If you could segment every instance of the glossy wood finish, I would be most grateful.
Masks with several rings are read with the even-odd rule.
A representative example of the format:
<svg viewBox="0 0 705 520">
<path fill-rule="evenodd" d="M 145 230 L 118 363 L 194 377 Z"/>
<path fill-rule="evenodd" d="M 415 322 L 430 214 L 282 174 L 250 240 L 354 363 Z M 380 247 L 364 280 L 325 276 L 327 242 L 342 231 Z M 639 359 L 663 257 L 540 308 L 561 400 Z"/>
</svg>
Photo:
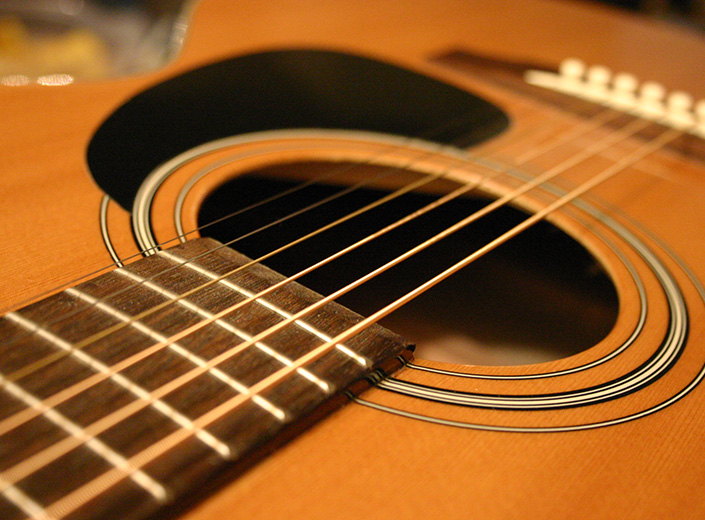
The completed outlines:
<svg viewBox="0 0 705 520">
<path fill-rule="evenodd" d="M 246 305 L 247 296 L 279 283 L 284 278 L 260 265 L 243 269 L 251 260 L 207 238 L 190 241 L 106 274 L 6 316 L 0 323 L 4 377 L 59 412 L 48 417 L 24 398 L 25 408 L 2 406 L 1 429 L 13 433 L 4 439 L 2 455 L 5 481 L 24 482 L 24 487 L 39 503 L 51 503 L 91 481 L 105 467 L 105 447 L 133 460 L 144 449 L 176 435 L 177 441 L 155 454 L 137 475 L 149 474 L 159 485 L 118 472 L 119 484 L 97 492 L 97 498 L 75 513 L 84 518 L 125 518 L 128 503 L 131 516 L 157 510 L 162 505 L 156 489 L 174 497 L 197 491 L 196 480 L 213 480 L 225 470 L 243 469 L 257 460 L 255 455 L 272 449 L 267 443 L 295 433 L 349 400 L 342 393 L 367 387 L 363 378 L 400 368 L 402 356 L 410 357 L 401 338 L 377 326 L 339 347 L 320 348 L 325 338 L 333 337 L 362 319 L 336 303 L 329 303 L 314 315 L 300 318 L 291 330 L 254 343 L 250 338 L 322 298 L 294 282 L 276 290 L 252 305 Z M 285 370 L 298 358 L 322 349 L 307 367 L 283 373 L 251 400 L 243 395 Z M 210 317 L 214 320 L 182 339 L 163 346 L 158 341 Z M 85 434 L 102 438 L 104 445 L 86 444 L 66 426 L 69 422 L 84 429 Z M 213 317 L 240 302 L 240 307 L 219 320 Z M 33 472 L 31 460 L 39 461 L 42 469 Z M 41 335 L 27 334 L 37 328 L 45 332 Z M 144 314 L 161 305 L 161 312 Z M 179 304 L 168 305 L 180 294 Z"/>
<path fill-rule="evenodd" d="M 4 174 L 3 188 L 11 202 L 3 204 L 2 255 L 9 279 L 21 279 L 21 283 L 8 282 L 0 304 L 4 308 L 107 264 L 110 258 L 96 256 L 83 267 L 85 251 L 64 240 L 65 235 L 81 234 L 85 247 L 100 243 L 94 216 L 101 195 L 85 171 L 85 150 L 92 133 L 113 110 L 140 90 L 189 67 L 237 53 L 306 46 L 350 50 L 398 61 L 461 85 L 463 77 L 428 63 L 430 58 L 460 47 L 492 56 L 507 57 L 555 66 L 564 57 L 577 56 L 589 63 L 599 63 L 702 96 L 705 90 L 697 74 L 705 46 L 697 34 L 684 33 L 671 27 L 637 21 L 620 13 L 559 2 L 540 2 L 517 8 L 514 2 L 485 4 L 452 0 L 440 6 L 423 2 L 404 4 L 365 2 L 317 5 L 283 1 L 279 4 L 242 6 L 236 3 L 207 2 L 195 5 L 190 29 L 180 58 L 158 74 L 71 86 L 69 91 L 38 86 L 24 87 L 21 92 L 6 87 L 0 92 L 4 115 L 0 129 L 3 140 L 3 171 L 16 172 L 14 176 Z M 31 223 L 20 209 L 26 207 L 25 200 L 38 200 L 31 210 Z M 61 274 L 51 267 L 55 256 L 66 261 Z M 18 244 L 13 235 L 31 235 L 32 240 Z M 30 266 L 24 259 L 28 257 L 36 259 Z M 47 188 L 36 194 L 35 185 Z M 32 157 L 25 156 L 26 149 L 32 149 Z M 86 212 L 76 212 L 74 208 L 86 208 Z"/>
<path fill-rule="evenodd" d="M 224 517 L 399 518 L 433 517 L 534 518 L 699 518 L 705 513 L 701 492 L 705 473 L 698 462 L 705 450 L 702 385 L 658 412 L 622 424 L 571 432 L 512 433 L 461 427 L 470 424 L 530 427 L 584 425 L 634 414 L 667 401 L 692 381 L 703 365 L 705 305 L 689 273 L 660 245 L 663 240 L 694 273 L 696 280 L 705 277 L 702 221 L 703 165 L 699 157 L 666 149 L 650 156 L 593 192 L 597 207 L 616 207 L 630 218 L 609 213 L 648 246 L 672 273 L 690 312 L 687 346 L 672 370 L 646 388 L 620 398 L 585 406 L 527 412 L 454 406 L 377 389 L 364 393 L 365 402 L 457 423 L 449 427 L 357 405 L 348 406 L 280 450 L 221 491 L 184 514 L 184 518 L 199 520 Z M 1 90 L 2 192 L 0 251 L 4 289 L 0 306 L 9 307 L 110 264 L 99 235 L 96 217 L 101 195 L 85 169 L 85 147 L 100 122 L 135 92 L 195 65 L 234 54 L 273 48 L 306 46 L 347 50 L 388 59 L 479 93 L 510 112 L 512 129 L 477 152 L 507 162 L 586 120 L 548 108 L 535 100 L 436 59 L 455 49 L 553 66 L 566 56 L 574 56 L 705 96 L 705 44 L 700 36 L 612 11 L 570 2 L 522 1 L 473 2 L 446 0 L 439 2 L 238 2 L 207 0 L 193 9 L 193 26 L 180 57 L 159 74 L 53 89 L 38 86 Z M 657 351 L 673 313 L 652 270 L 627 241 L 598 218 L 583 213 L 557 215 L 554 220 L 585 243 L 614 277 L 620 296 L 620 316 L 614 330 L 602 342 L 580 355 L 550 363 L 520 367 L 468 367 L 418 360 L 418 366 L 483 375 L 526 375 L 569 369 L 600 359 L 623 344 L 639 320 L 638 289 L 619 252 L 631 261 L 642 280 L 649 305 L 644 331 L 626 353 L 597 368 L 557 377 L 528 380 L 471 379 L 412 369 L 404 370 L 397 379 L 467 393 L 509 395 L 559 393 L 599 385 L 637 369 Z M 547 169 L 568 152 L 579 150 L 605 134 L 600 129 L 568 149 L 535 160 L 526 168 L 533 172 Z M 636 137 L 601 159 L 609 164 L 645 143 Z M 116 237 L 127 235 L 126 212 L 113 206 L 116 217 Z M 592 169 L 574 169 L 565 187 L 583 179 Z M 524 203 L 540 207 L 546 201 L 527 199 Z M 611 249 L 598 234 L 618 245 Z"/>
</svg>

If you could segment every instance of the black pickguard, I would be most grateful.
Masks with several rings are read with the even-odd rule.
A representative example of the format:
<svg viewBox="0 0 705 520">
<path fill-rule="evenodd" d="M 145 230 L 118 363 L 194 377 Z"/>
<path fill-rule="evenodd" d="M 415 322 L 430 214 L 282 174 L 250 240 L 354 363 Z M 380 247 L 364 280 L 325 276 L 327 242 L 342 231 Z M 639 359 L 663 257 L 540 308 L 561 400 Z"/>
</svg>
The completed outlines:
<svg viewBox="0 0 705 520">
<path fill-rule="evenodd" d="M 314 50 L 283 50 L 242 56 L 201 67 L 163 82 L 135 96 L 107 119 L 97 131 L 88 148 L 87 159 L 90 171 L 101 188 L 124 207 L 129 208 L 142 181 L 158 165 L 184 151 L 214 139 L 266 130 L 304 128 L 363 130 L 423 138 L 428 140 L 465 147 L 482 141 L 504 130 L 510 121 L 499 108 L 467 92 L 436 80 L 383 62 L 344 53 Z"/>
</svg>

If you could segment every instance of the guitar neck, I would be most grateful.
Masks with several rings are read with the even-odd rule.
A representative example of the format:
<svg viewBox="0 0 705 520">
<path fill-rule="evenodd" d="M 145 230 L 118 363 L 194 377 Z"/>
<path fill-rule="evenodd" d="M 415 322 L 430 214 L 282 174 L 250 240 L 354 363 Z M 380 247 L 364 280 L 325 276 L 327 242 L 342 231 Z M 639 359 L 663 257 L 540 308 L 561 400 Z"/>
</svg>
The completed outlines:
<svg viewBox="0 0 705 520">
<path fill-rule="evenodd" d="M 50 517 L 137 518 L 177 499 L 198 495 L 201 482 L 212 481 L 225 472 L 231 475 L 250 465 L 274 443 L 279 444 L 348 400 L 344 393 L 365 388 L 363 377 L 395 370 L 409 353 L 402 339 L 376 325 L 345 344 L 330 341 L 362 318 L 332 302 L 314 307 L 321 297 L 295 283 L 281 284 L 285 278 L 210 239 L 198 239 L 158 253 L 5 316 L 0 323 L 3 353 L 2 384 L 21 406 L 0 422 L 0 432 L 30 437 L 24 452 L 2 454 L 12 464 L 2 475 L 6 483 L 32 478 L 26 487 L 33 499 L 8 483 L 2 490 L 23 497 L 17 502 L 30 512 L 34 501 L 54 504 L 46 512 Z M 105 472 L 100 476 L 62 469 L 88 465 Z M 279 334 L 268 332 L 272 326 L 292 324 L 292 328 Z M 41 418 L 49 419 L 51 426 L 36 435 Z M 299 310 L 314 306 L 306 316 L 296 317 Z"/>
</svg>

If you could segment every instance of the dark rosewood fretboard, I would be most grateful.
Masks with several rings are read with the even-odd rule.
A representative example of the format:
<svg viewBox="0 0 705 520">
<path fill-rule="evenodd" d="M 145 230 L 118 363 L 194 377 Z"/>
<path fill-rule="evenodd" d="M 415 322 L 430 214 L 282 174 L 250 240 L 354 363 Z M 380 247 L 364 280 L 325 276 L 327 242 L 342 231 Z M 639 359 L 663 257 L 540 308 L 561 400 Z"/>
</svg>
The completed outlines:
<svg viewBox="0 0 705 520">
<path fill-rule="evenodd" d="M 376 369 L 393 370 L 408 347 L 402 339 L 377 325 L 338 345 L 257 393 L 249 389 L 347 329 L 362 318 L 337 304 L 328 304 L 277 333 L 252 343 L 249 339 L 319 300 L 320 296 L 292 282 L 219 318 L 214 315 L 281 281 L 284 277 L 258 264 L 237 271 L 250 260 L 210 239 L 198 239 L 151 256 L 8 315 L 0 321 L 0 381 L 5 390 L 0 396 L 0 465 L 4 498 L 0 500 L 0 519 L 24 518 L 29 514 L 51 518 L 140 518 L 172 502 L 175 497 L 199 493 L 213 475 L 242 470 L 270 443 L 288 437 L 320 416 L 345 400 L 341 392 Z M 171 336 L 205 321 L 210 323 L 174 341 Z"/>
</svg>

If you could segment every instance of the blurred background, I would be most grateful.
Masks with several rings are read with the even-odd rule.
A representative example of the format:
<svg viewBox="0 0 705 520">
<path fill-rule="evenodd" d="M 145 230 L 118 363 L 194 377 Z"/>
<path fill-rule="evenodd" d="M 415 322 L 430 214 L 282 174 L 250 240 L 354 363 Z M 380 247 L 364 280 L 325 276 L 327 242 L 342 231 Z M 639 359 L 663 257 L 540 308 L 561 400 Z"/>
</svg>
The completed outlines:
<svg viewBox="0 0 705 520">
<path fill-rule="evenodd" d="M 59 84 L 70 82 L 75 78 L 90 79 L 133 74 L 158 68 L 178 52 L 186 29 L 184 7 L 189 2 L 185 0 L 1 0 L 0 5 L 0 83 L 19 85 L 36 81 L 40 83 Z"/>
<path fill-rule="evenodd" d="M 1 0 L 0 5 L 0 82 L 9 85 L 21 85 L 33 82 L 56 84 L 71 82 L 74 78 L 93 79 L 139 73 L 155 69 L 167 62 L 179 51 L 186 28 L 188 0 Z M 603 3 L 658 19 L 671 21 L 705 33 L 705 0 L 588 0 L 593 3 Z"/>
<path fill-rule="evenodd" d="M 679 23 L 691 25 L 697 28 L 705 30 L 705 0 L 603 0 L 603 3 L 611 4 L 628 9 L 642 12 L 650 16 L 669 19 Z"/>
</svg>

